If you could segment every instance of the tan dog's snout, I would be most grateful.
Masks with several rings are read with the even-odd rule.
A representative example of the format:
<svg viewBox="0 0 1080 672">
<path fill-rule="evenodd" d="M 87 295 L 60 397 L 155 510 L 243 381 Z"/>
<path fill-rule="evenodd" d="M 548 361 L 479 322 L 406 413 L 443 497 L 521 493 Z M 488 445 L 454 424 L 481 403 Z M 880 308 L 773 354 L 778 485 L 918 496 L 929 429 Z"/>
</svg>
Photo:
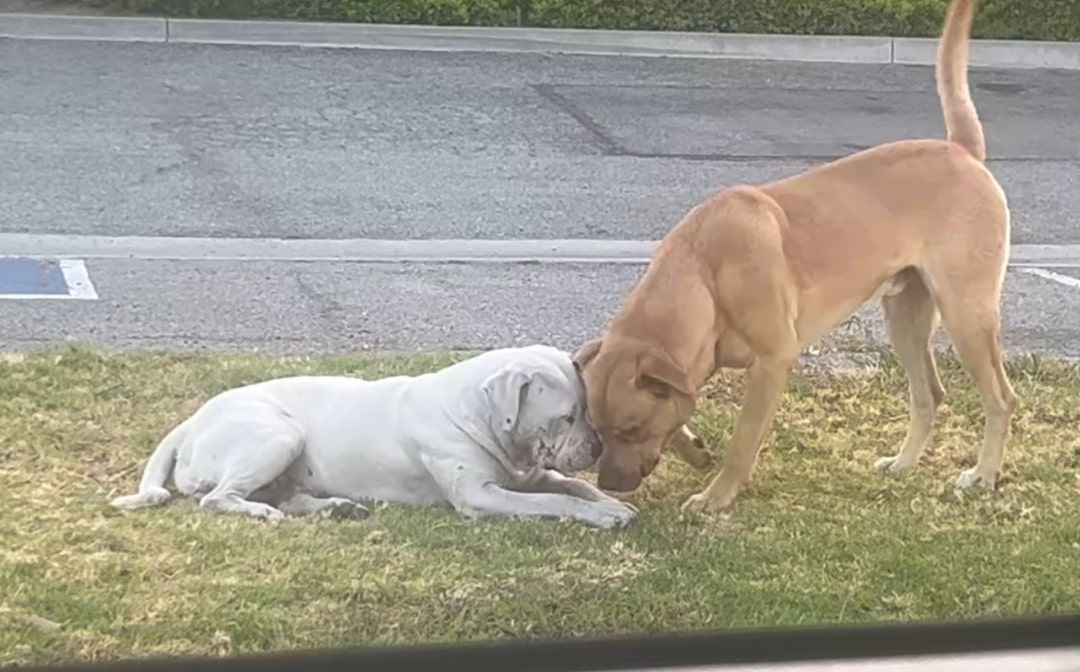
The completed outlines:
<svg viewBox="0 0 1080 672">
<path fill-rule="evenodd" d="M 642 455 L 639 447 L 605 444 L 598 466 L 598 483 L 602 489 L 618 492 L 629 492 L 637 489 L 645 478 L 655 470 L 660 460 L 659 451 Z"/>
<path fill-rule="evenodd" d="M 643 479 L 640 469 L 628 468 L 624 465 L 605 465 L 601 459 L 601 466 L 598 472 L 597 485 L 602 489 L 614 492 L 630 492 L 636 490 L 640 485 Z"/>
</svg>

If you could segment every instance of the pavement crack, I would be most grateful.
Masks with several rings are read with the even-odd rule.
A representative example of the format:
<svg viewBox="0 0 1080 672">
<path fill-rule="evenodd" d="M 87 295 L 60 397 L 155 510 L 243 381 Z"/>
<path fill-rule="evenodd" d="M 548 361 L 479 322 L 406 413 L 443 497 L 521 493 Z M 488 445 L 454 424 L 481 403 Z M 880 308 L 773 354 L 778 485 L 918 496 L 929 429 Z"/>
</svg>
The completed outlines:
<svg viewBox="0 0 1080 672">
<path fill-rule="evenodd" d="M 568 115 L 593 136 L 594 143 L 605 155 L 614 156 L 621 156 L 629 154 L 609 133 L 584 110 L 571 100 L 560 93 L 551 84 L 531 84 L 531 88 L 542 98 L 554 106 L 560 111 Z"/>
<path fill-rule="evenodd" d="M 356 323 L 354 312 L 333 297 L 318 289 L 298 272 L 290 274 L 302 296 L 315 304 L 315 311 L 326 334 L 331 335 L 335 341 L 349 341 L 355 346 L 358 342 L 361 349 L 370 349 L 379 345 L 379 340 L 371 329 Z M 360 321 L 367 319 L 367 312 L 362 310 L 359 314 Z"/>
<path fill-rule="evenodd" d="M 317 313 L 321 319 L 333 322 L 332 329 L 340 324 L 346 311 L 339 301 L 316 289 L 297 272 L 290 274 L 302 295 L 316 305 Z"/>
</svg>

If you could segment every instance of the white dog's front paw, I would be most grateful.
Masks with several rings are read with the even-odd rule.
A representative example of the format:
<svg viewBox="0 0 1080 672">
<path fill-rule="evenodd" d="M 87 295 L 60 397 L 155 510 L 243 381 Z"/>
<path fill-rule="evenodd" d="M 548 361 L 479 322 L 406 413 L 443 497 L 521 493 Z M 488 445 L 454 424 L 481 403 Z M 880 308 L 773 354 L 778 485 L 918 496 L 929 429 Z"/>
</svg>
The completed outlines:
<svg viewBox="0 0 1080 672">
<path fill-rule="evenodd" d="M 332 503 L 330 507 L 325 510 L 325 515 L 329 518 L 337 520 L 360 520 L 370 516 L 370 510 L 361 504 L 344 498 L 331 498 Z"/>
<path fill-rule="evenodd" d="M 631 503 L 601 492 L 596 501 L 617 505 L 628 508 L 636 514 L 640 513 L 639 512 L 638 508 Z"/>
<path fill-rule="evenodd" d="M 251 511 L 252 515 L 265 521 L 271 524 L 277 524 L 284 520 L 286 516 L 283 512 L 271 506 L 257 503 L 253 503 L 254 507 Z"/>
<path fill-rule="evenodd" d="M 625 528 L 636 519 L 638 513 L 632 506 L 617 500 L 598 502 L 594 506 L 594 515 L 590 516 L 592 523 L 598 527 L 605 529 Z"/>
<path fill-rule="evenodd" d="M 961 473 L 956 482 L 957 487 L 964 489 L 972 489 L 977 488 L 989 490 L 994 490 L 996 483 L 996 474 L 987 474 L 979 473 L 976 468 L 971 468 Z"/>
<path fill-rule="evenodd" d="M 913 461 L 904 459 L 899 455 L 878 459 L 874 464 L 875 470 L 891 475 L 897 475 L 909 470 L 915 466 Z"/>
</svg>

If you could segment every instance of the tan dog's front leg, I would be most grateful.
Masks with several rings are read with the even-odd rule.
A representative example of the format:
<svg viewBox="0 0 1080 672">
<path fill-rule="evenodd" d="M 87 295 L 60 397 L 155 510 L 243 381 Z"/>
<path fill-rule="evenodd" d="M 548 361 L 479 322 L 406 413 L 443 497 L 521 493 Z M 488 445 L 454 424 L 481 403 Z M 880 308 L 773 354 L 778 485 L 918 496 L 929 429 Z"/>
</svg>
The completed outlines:
<svg viewBox="0 0 1080 672">
<path fill-rule="evenodd" d="M 706 451 L 703 441 L 686 426 L 682 425 L 670 441 L 671 446 L 679 456 L 694 468 L 703 471 L 712 465 L 712 455 Z"/>
<path fill-rule="evenodd" d="M 792 363 L 788 360 L 769 360 L 759 359 L 749 368 L 749 378 L 742 408 L 721 471 L 703 491 L 690 497 L 683 505 L 682 510 L 710 513 L 721 511 L 730 505 L 741 488 L 748 480 L 755 464 L 763 439 L 783 395 Z"/>
</svg>

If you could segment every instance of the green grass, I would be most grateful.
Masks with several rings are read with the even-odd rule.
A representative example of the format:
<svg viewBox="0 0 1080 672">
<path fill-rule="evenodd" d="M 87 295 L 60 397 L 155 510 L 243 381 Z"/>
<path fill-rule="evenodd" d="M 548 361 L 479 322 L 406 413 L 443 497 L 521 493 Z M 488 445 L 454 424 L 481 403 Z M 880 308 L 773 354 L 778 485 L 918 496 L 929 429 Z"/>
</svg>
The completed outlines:
<svg viewBox="0 0 1080 672">
<path fill-rule="evenodd" d="M 755 626 L 981 618 L 1069 611 L 1080 607 L 1080 375 L 1069 365 L 1029 360 L 1010 366 L 1023 405 L 1015 417 L 1004 477 L 997 493 L 958 495 L 951 486 L 958 472 L 973 462 L 983 420 L 970 379 L 947 357 L 941 362 L 948 398 L 938 419 L 936 436 L 918 471 L 896 479 L 872 472 L 873 459 L 892 452 L 904 435 L 906 389 L 901 371 L 888 360 L 871 376 L 794 378 L 757 473 L 728 516 L 713 519 L 683 518 L 677 507 L 708 478 L 671 456 L 633 499 L 644 512 L 636 525 L 622 532 L 597 532 L 573 523 L 502 521 L 469 523 L 445 511 L 386 507 L 365 521 L 289 520 L 275 528 L 250 519 L 204 514 L 190 501 L 122 516 L 107 506 L 108 498 L 134 489 L 148 453 L 164 432 L 215 392 L 255 380 L 301 372 L 387 374 L 428 370 L 452 361 L 450 357 L 297 359 L 104 354 L 80 348 L 6 357 L 0 366 L 0 662 L 43 663 L 170 654 L 218 655 L 309 647 L 452 642 L 501 638 L 568 637 Z M 726 374 L 714 383 L 693 425 L 720 452 L 735 413 L 741 376 Z"/>
</svg>

